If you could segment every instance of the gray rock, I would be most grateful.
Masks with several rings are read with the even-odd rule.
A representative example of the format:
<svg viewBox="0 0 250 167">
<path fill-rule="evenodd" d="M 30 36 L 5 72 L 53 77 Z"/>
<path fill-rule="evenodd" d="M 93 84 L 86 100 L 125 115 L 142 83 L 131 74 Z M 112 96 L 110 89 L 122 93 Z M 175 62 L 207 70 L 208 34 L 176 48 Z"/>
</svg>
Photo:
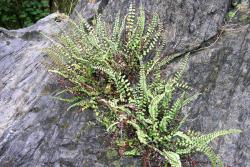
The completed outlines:
<svg viewBox="0 0 250 167">
<path fill-rule="evenodd" d="M 195 1 L 193 0 L 178 0 L 174 1 L 170 0 L 140 0 L 141 3 L 145 8 L 148 19 L 152 16 L 152 12 L 158 13 L 161 19 L 164 24 L 164 37 L 167 43 L 166 50 L 169 53 L 180 51 L 187 51 L 199 46 L 202 42 L 207 40 L 214 36 L 218 31 L 223 22 L 224 17 L 228 10 L 230 5 L 230 0 L 219 0 L 221 1 L 213 0 L 208 1 L 204 0 Z M 119 11 L 123 14 L 125 14 L 128 8 L 130 0 L 97 0 L 99 6 L 90 3 L 88 4 L 80 2 L 76 9 L 80 13 L 86 17 L 91 16 L 97 11 L 103 11 L 103 16 L 108 23 L 112 24 L 116 15 Z M 94 10 L 85 10 L 94 6 Z M 139 1 L 136 1 L 138 7 L 139 5 Z M 85 5 L 80 5 L 83 3 Z"/>
<path fill-rule="evenodd" d="M 140 159 L 119 158 L 116 152 L 109 147 L 108 138 L 102 128 L 97 125 L 93 126 L 94 116 L 92 111 L 80 112 L 65 112 L 68 105 L 53 98 L 56 91 L 60 89 L 55 76 L 50 75 L 47 71 L 48 58 L 40 51 L 51 44 L 50 40 L 43 36 L 40 32 L 53 36 L 66 26 L 67 17 L 57 14 L 52 14 L 30 27 L 24 29 L 8 31 L 0 28 L 0 114 L 0 167 L 73 167 L 140 166 Z M 203 93 L 189 108 L 191 114 L 186 126 L 207 133 L 215 130 L 233 128 L 243 129 L 243 134 L 228 136 L 215 141 L 212 145 L 222 158 L 226 165 L 238 167 L 250 166 L 249 134 L 250 118 L 250 41 L 249 22 L 236 20 L 233 25 L 226 25 L 222 26 L 224 17 L 230 6 L 229 0 L 212 0 L 208 1 L 180 0 L 176 1 L 164 0 L 141 0 L 146 7 L 147 11 L 158 11 L 164 22 L 167 45 L 166 54 L 178 51 L 181 52 L 192 51 L 189 66 L 186 73 L 185 78 L 195 90 L 193 91 Z M 96 11 L 104 13 L 104 18 L 111 24 L 117 11 L 121 9 L 123 14 L 128 7 L 128 1 L 101 0 L 94 4 L 81 0 L 76 9 L 80 13 L 86 18 L 91 19 Z M 176 62 L 167 67 L 163 72 L 168 77 L 178 66 L 178 59 Z M 226 29 L 217 41 L 218 31 L 222 28 Z M 76 19 L 76 14 L 72 14 L 72 18 Z M 199 167 L 206 165 L 198 163 Z M 244 1 L 247 7 L 249 2 Z"/>
<path fill-rule="evenodd" d="M 212 132 L 217 130 L 234 128 L 241 129 L 243 132 L 239 135 L 230 135 L 217 139 L 213 144 L 215 150 L 221 157 L 225 165 L 232 166 L 246 167 L 250 166 L 250 150 L 249 146 L 250 122 L 250 58 L 250 27 L 249 24 L 233 28 L 231 27 L 227 29 L 216 43 L 210 47 L 192 54 L 190 58 L 189 66 L 185 75 L 184 78 L 194 89 L 193 91 L 201 94 L 195 102 L 186 109 L 190 114 L 188 122 L 186 124 L 186 128 L 189 129 L 189 128 L 206 133 Z M 178 67 L 178 63 L 173 63 L 164 70 L 163 74 L 169 75 Z"/>
<path fill-rule="evenodd" d="M 51 35 L 58 33 L 63 26 L 64 22 L 55 22 L 54 19 L 58 17 L 58 14 L 53 14 L 41 20 L 34 25 L 30 27 L 18 30 L 13 30 L 9 31 L 5 29 L 1 28 L 0 31 L 0 68 L 0 93 L 0 110 L 1 114 L 0 121 L 0 134 L 2 133 L 2 129 L 9 123 L 10 123 L 15 119 L 15 115 L 21 115 L 32 108 L 36 102 L 40 97 L 41 92 L 46 84 L 49 77 L 46 69 L 42 65 L 45 59 L 45 55 L 41 53 L 43 48 L 48 47 L 51 42 L 40 33 Z"/>
</svg>

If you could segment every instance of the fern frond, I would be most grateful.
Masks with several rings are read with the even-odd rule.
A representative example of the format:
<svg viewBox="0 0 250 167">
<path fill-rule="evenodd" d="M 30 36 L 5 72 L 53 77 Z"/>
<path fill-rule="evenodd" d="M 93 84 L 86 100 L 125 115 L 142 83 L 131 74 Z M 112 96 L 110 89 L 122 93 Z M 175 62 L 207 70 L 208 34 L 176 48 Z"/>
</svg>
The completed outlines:
<svg viewBox="0 0 250 167">
<path fill-rule="evenodd" d="M 165 42 L 161 42 L 163 43 L 159 46 L 161 47 L 156 48 L 156 52 L 154 57 L 153 60 L 149 61 L 146 65 L 146 67 L 147 75 L 149 75 L 153 70 L 154 72 L 154 69 L 156 74 L 160 68 L 159 65 L 162 61 L 161 59 L 161 55 L 165 47 L 166 43 Z"/>
<path fill-rule="evenodd" d="M 131 1 L 129 6 L 126 22 L 126 28 L 128 41 L 132 40 L 131 39 L 131 38 L 133 31 L 135 19 L 135 5 L 133 1 Z"/>
<path fill-rule="evenodd" d="M 110 79 L 114 81 L 116 87 L 118 92 L 119 92 L 120 96 L 120 98 L 123 102 L 127 97 L 128 96 L 130 96 L 132 91 L 130 87 L 130 83 L 126 78 L 125 80 L 125 76 L 120 73 L 118 73 L 112 70 L 113 69 L 104 68 L 106 67 L 97 66 L 93 66 L 93 68 L 98 70 L 102 71 L 109 76 Z"/>
<path fill-rule="evenodd" d="M 138 38 L 141 40 L 143 39 L 141 39 L 144 33 L 145 27 L 146 18 L 145 17 L 145 11 L 143 7 L 144 6 L 140 6 L 139 10 L 140 12 L 140 14 L 138 18 L 137 19 L 137 27 L 138 25 L 137 30 L 138 31 L 137 34 L 138 34 L 137 37 Z"/>
<path fill-rule="evenodd" d="M 142 56 L 140 55 L 140 51 L 142 43 L 142 37 L 144 32 L 145 24 L 145 13 L 143 7 L 141 6 L 139 10 L 140 10 L 140 14 L 138 18 L 137 19 L 137 24 L 136 22 L 134 26 L 136 26 L 133 30 L 131 35 L 131 39 L 129 40 L 127 45 L 127 49 L 130 53 L 129 54 L 136 54 L 138 56 Z M 140 59 L 138 57 L 136 58 Z"/>
<path fill-rule="evenodd" d="M 177 153 L 169 151 L 165 151 L 164 149 L 163 154 L 163 155 L 169 163 L 170 163 L 171 167 L 179 167 L 183 166 L 181 164 L 180 157 Z"/>
<path fill-rule="evenodd" d="M 117 42 L 120 40 L 118 39 L 120 32 L 120 12 L 118 12 L 116 17 L 115 20 L 115 21 L 112 34 L 112 40 L 113 42 Z"/>
<path fill-rule="evenodd" d="M 172 82 L 169 81 L 165 86 L 164 88 L 165 90 L 164 89 L 165 95 L 162 105 L 164 109 L 168 109 L 169 107 L 170 102 L 172 101 L 174 88 Z"/>
<path fill-rule="evenodd" d="M 143 144 L 147 144 L 148 143 L 147 139 L 148 141 L 148 136 L 140 127 L 137 123 L 130 121 L 128 121 L 128 124 L 132 125 L 136 130 L 136 133 L 139 141 Z"/>
<path fill-rule="evenodd" d="M 93 27 L 89 24 L 87 20 L 84 18 L 77 12 L 77 14 L 78 18 L 77 18 L 79 21 L 80 25 L 84 27 L 84 29 L 85 27 L 88 32 L 89 32 L 93 31 Z"/>
<path fill-rule="evenodd" d="M 175 120 L 177 113 L 180 112 L 182 107 L 183 107 L 185 98 L 185 92 L 184 92 L 179 99 L 177 99 L 175 103 L 174 103 L 169 111 L 165 113 L 164 117 L 163 117 L 162 121 L 166 123 L 164 124 L 162 123 L 163 126 L 167 126 L 168 124 L 174 120 Z"/>
<path fill-rule="evenodd" d="M 165 93 L 158 95 L 152 98 L 151 101 L 150 105 L 149 106 L 149 113 L 150 115 L 152 120 L 155 121 L 159 113 L 158 107 L 160 102 L 163 98 L 165 95 Z"/>
<path fill-rule="evenodd" d="M 82 99 L 84 100 L 81 100 L 77 102 L 75 102 L 67 108 L 67 112 L 68 111 L 75 107 L 81 107 L 82 111 L 86 111 L 84 110 L 91 108 L 96 105 L 96 103 L 90 100 L 90 101 L 86 99 Z"/>
<path fill-rule="evenodd" d="M 150 98 L 154 97 L 153 96 L 151 92 L 148 88 L 147 80 L 145 70 L 144 64 L 143 63 L 141 59 L 140 62 L 140 74 L 139 72 L 140 76 L 138 86 L 139 93 L 139 97 L 140 103 L 138 107 L 143 110 L 145 110 Z"/>
<path fill-rule="evenodd" d="M 158 26 L 159 18 L 158 14 L 154 13 L 152 17 L 151 23 L 149 25 L 145 36 L 144 37 L 144 44 L 147 45 L 148 45 L 149 41 L 150 41 L 153 34 L 157 26 Z"/>
<path fill-rule="evenodd" d="M 218 137 L 230 134 L 234 134 L 241 133 L 241 131 L 236 129 L 230 129 L 228 130 L 223 130 L 214 132 L 209 134 L 203 135 L 199 136 L 201 137 L 194 138 L 194 142 L 196 146 L 197 148 L 198 146 L 198 148 L 208 144 L 213 140 L 216 138 L 218 138 Z"/>
<path fill-rule="evenodd" d="M 173 79 L 174 79 L 175 83 L 178 83 L 183 75 L 183 74 L 188 63 L 190 53 L 187 53 L 181 63 L 178 71 L 175 75 Z"/>
<path fill-rule="evenodd" d="M 162 68 L 162 67 L 167 65 L 176 58 L 180 56 L 182 54 L 179 53 L 175 53 L 177 54 L 174 54 L 166 56 L 163 58 L 161 60 L 157 65 L 157 67 Z"/>
<path fill-rule="evenodd" d="M 218 157 L 219 156 L 215 154 L 211 147 L 206 146 L 201 149 L 202 150 L 201 152 L 205 154 L 207 156 L 211 163 L 212 167 L 224 167 L 222 160 Z"/>
<path fill-rule="evenodd" d="M 157 45 L 161 37 L 162 31 L 162 26 L 160 25 L 163 25 L 159 23 L 159 27 L 155 35 L 149 40 L 144 44 L 143 51 L 142 50 L 143 54 L 144 57 L 157 47 Z"/>
</svg>

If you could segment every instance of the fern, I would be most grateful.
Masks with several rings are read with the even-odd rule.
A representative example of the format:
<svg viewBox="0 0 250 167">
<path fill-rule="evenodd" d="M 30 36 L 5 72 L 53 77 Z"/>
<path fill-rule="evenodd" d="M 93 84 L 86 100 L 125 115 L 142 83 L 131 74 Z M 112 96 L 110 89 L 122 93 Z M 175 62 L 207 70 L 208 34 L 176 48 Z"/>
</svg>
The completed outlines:
<svg viewBox="0 0 250 167">
<path fill-rule="evenodd" d="M 169 151 L 163 151 L 163 156 L 168 160 L 172 167 L 181 167 L 182 165 L 181 164 L 180 157 L 177 153 Z"/>
<path fill-rule="evenodd" d="M 164 55 L 165 44 L 162 38 L 163 26 L 157 14 L 153 14 L 151 21 L 146 20 L 144 8 L 141 6 L 138 13 L 133 2 L 129 6 L 128 13 L 122 21 L 119 12 L 116 18 L 111 33 L 108 27 L 100 15 L 96 16 L 93 26 L 89 22 L 80 16 L 77 22 L 69 21 L 69 32 L 62 32 L 53 42 L 53 46 L 44 50 L 55 64 L 50 71 L 65 79 L 67 83 L 64 90 L 60 92 L 56 98 L 70 104 L 68 110 L 76 107 L 80 107 L 84 110 L 91 109 L 95 112 L 97 120 L 115 137 L 117 147 L 121 147 L 125 150 L 124 155 L 133 156 L 141 155 L 148 151 L 157 157 L 158 156 L 165 158 L 165 164 L 169 164 L 173 167 L 181 167 L 181 156 L 199 152 L 204 153 L 210 160 L 213 167 L 218 166 L 222 166 L 222 162 L 209 145 L 211 141 L 218 137 L 230 134 L 240 133 L 240 130 L 225 130 L 203 135 L 197 132 L 189 131 L 182 131 L 182 126 L 187 118 L 182 112 L 182 108 L 196 99 L 199 95 L 199 93 L 192 96 L 189 95 L 191 89 L 186 82 L 182 79 L 188 63 L 189 57 L 189 52 L 183 59 L 181 54 L 175 54 L 168 56 Z M 175 74 L 167 80 L 162 79 L 161 74 L 161 69 L 178 57 L 182 58 L 179 69 Z M 74 96 L 68 99 L 62 98 L 65 91 L 70 93 Z"/>
<path fill-rule="evenodd" d="M 134 21 L 135 17 L 135 9 L 134 5 L 135 6 L 134 2 L 131 2 L 129 6 L 127 18 L 126 22 L 127 20 L 126 28 L 128 41 L 130 41 L 133 31 L 134 25 L 135 19 Z"/>
</svg>

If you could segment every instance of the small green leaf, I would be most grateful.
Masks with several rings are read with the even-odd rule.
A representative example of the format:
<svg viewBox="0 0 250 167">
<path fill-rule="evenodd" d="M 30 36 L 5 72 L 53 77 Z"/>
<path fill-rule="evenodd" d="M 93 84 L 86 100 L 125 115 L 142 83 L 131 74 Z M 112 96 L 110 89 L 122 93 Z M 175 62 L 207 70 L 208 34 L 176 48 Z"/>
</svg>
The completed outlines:
<svg viewBox="0 0 250 167">
<path fill-rule="evenodd" d="M 140 151 L 139 153 L 138 149 L 134 149 L 130 150 L 126 151 L 125 150 L 124 155 L 131 156 L 139 156 L 140 155 Z"/>
<path fill-rule="evenodd" d="M 138 138 L 141 143 L 146 144 L 147 144 L 147 141 L 148 135 L 145 133 L 143 131 L 140 127 L 139 125 L 134 122 L 130 121 L 127 122 L 132 125 L 136 130 L 136 133 Z"/>
<path fill-rule="evenodd" d="M 164 156 L 171 165 L 171 167 L 179 167 L 183 166 L 181 164 L 180 157 L 177 153 L 169 151 L 165 151 L 164 149 L 163 154 Z"/>
</svg>

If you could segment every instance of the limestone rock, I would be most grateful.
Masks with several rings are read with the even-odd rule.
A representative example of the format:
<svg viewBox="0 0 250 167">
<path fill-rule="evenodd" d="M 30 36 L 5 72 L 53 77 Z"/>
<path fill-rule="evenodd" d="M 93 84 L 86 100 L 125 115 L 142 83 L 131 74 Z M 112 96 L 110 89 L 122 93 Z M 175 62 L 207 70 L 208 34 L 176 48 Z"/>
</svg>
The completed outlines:
<svg viewBox="0 0 250 167">
<path fill-rule="evenodd" d="M 65 29 L 67 18 L 57 14 L 52 14 L 30 27 L 18 30 L 10 30 L 0 29 L 0 133 L 0 167 L 7 167 L 85 167 L 140 166 L 139 159 L 122 158 L 118 157 L 115 151 L 109 150 L 107 137 L 101 127 L 93 126 L 91 122 L 95 119 L 92 111 L 82 112 L 66 112 L 67 105 L 53 98 L 56 91 L 60 89 L 55 77 L 50 75 L 47 71 L 46 65 L 48 58 L 41 51 L 52 43 L 39 32 L 46 33 L 52 37 L 62 29 Z M 227 166 L 242 167 L 250 166 L 249 134 L 250 124 L 250 35 L 249 22 L 239 23 L 237 19 L 234 25 L 223 25 L 224 18 L 230 6 L 230 0 L 202 0 L 198 1 L 192 0 L 141 0 L 146 7 L 148 18 L 152 10 L 158 12 L 164 23 L 167 45 L 166 54 L 176 52 L 183 52 L 192 51 L 189 65 L 185 77 L 195 91 L 203 94 L 189 107 L 191 114 L 186 126 L 206 133 L 220 129 L 237 128 L 244 130 L 242 134 L 229 136 L 215 141 L 213 145 Z M 96 12 L 103 12 L 103 16 L 111 25 L 118 10 L 125 14 L 128 4 L 128 0 L 100 0 L 95 3 L 90 3 L 86 0 L 81 0 L 75 10 L 90 20 Z M 163 71 L 166 76 L 173 73 L 178 66 L 178 60 Z M 249 3 L 244 1 L 247 9 Z M 77 18 L 75 13 L 71 18 Z M 224 28 L 224 32 L 218 31 Z M 201 166 L 206 165 L 197 163 Z"/>
</svg>

